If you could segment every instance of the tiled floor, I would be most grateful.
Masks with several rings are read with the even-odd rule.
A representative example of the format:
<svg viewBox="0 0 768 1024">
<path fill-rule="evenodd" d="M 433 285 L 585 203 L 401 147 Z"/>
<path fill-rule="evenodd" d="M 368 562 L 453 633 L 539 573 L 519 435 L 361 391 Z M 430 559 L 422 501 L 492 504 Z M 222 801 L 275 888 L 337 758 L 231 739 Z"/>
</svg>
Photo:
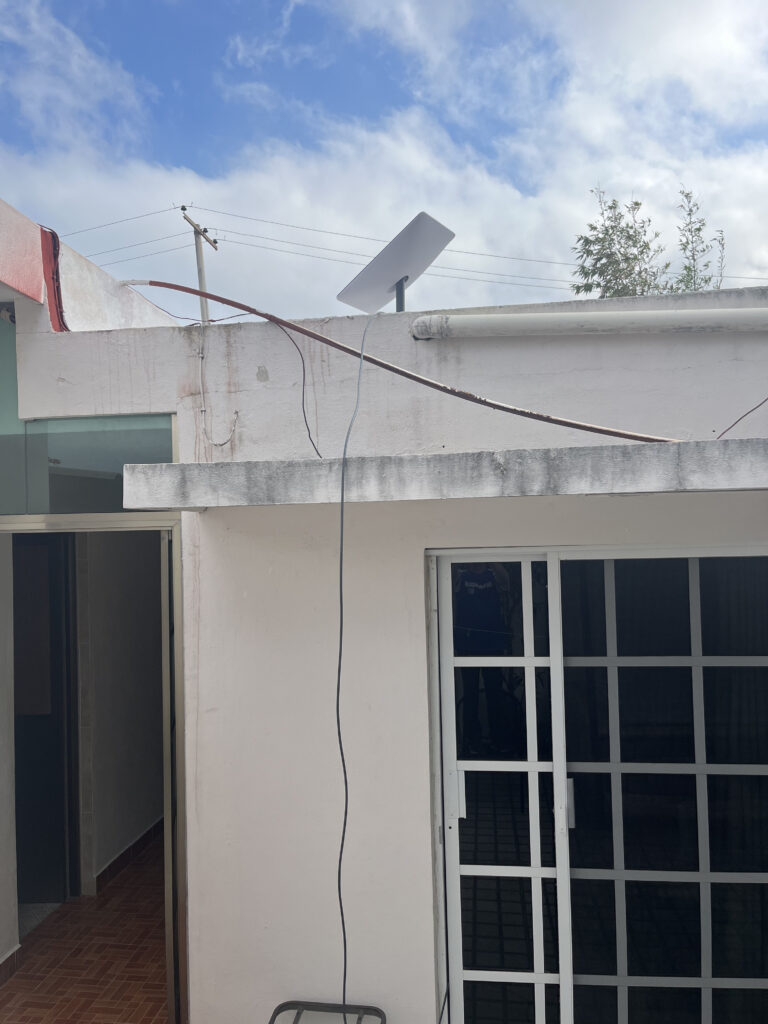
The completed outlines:
<svg viewBox="0 0 768 1024">
<path fill-rule="evenodd" d="M 21 967 L 0 990 L 0 1024 L 167 1024 L 165 967 L 162 841 L 158 838 L 96 896 L 65 903 L 39 925 L 23 944 Z"/>
</svg>

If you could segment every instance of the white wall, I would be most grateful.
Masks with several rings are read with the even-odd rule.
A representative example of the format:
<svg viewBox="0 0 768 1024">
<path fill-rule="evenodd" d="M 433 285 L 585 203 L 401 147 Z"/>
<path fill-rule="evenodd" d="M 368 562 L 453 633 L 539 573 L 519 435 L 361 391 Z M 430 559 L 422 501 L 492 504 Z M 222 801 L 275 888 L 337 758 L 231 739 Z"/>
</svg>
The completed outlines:
<svg viewBox="0 0 768 1024">
<path fill-rule="evenodd" d="M 180 462 L 315 457 L 305 432 L 301 410 L 301 367 L 298 354 L 282 332 L 270 324 L 238 324 L 83 334 L 66 340 L 17 330 L 21 417 L 178 411 Z M 653 335 L 414 341 L 409 331 L 415 313 L 379 315 L 371 321 L 366 350 L 424 375 L 513 404 L 576 419 L 687 440 L 712 438 L 763 397 L 762 384 L 768 374 L 768 350 L 762 333 Z M 363 374 L 362 401 L 350 452 L 369 455 L 506 449 L 608 443 L 607 439 L 494 412 L 442 395 L 368 365 Z M 353 403 L 358 361 L 310 340 L 297 339 L 307 358 L 307 410 L 318 445 L 326 457 L 339 456 Z M 570 309 L 625 309 L 766 305 L 764 288 L 708 295 L 573 302 L 540 307 L 542 311 Z M 315 329 L 359 349 L 366 317 L 342 317 L 310 323 Z M 197 354 L 205 341 L 206 430 L 214 441 L 227 439 L 236 409 L 239 416 L 231 445 L 211 447 L 202 436 Z M 768 434 L 768 405 L 744 421 L 728 436 L 751 437 Z M 510 313 L 531 307 L 508 307 Z"/>
<path fill-rule="evenodd" d="M 14 733 L 13 592 L 12 534 L 0 534 L 0 964 L 18 945 L 17 887 L 16 864 L 15 803 Z"/>
<path fill-rule="evenodd" d="M 267 1019 L 276 1003 L 292 997 L 339 1000 L 341 984 L 341 940 L 334 886 L 343 797 L 334 720 L 338 509 L 330 505 L 210 511 L 184 517 L 185 654 L 191 1022 L 200 1024 L 217 1018 L 235 1024 Z M 349 936 L 349 999 L 381 1004 L 393 1024 L 434 1024 L 437 1016 L 434 882 L 424 556 L 426 548 L 472 546 L 768 544 L 768 495 L 751 493 L 631 497 L 495 499 L 355 505 L 347 508 L 345 659 L 342 710 L 350 779 L 350 818 L 344 884 Z"/>
<path fill-rule="evenodd" d="M 84 892 L 94 891 L 94 877 L 163 816 L 161 611 L 160 600 L 160 550 L 158 533 L 92 533 L 78 537 L 78 604 L 80 668 L 81 816 L 82 871 Z"/>
</svg>

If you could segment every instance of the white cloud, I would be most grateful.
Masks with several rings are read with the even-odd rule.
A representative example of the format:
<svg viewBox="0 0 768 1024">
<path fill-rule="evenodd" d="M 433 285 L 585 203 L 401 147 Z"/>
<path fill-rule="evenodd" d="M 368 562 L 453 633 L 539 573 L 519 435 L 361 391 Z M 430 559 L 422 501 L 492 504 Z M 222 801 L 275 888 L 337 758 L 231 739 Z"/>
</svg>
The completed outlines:
<svg viewBox="0 0 768 1024">
<path fill-rule="evenodd" d="M 404 2 L 396 12 L 366 0 L 312 0 L 330 5 L 356 29 L 386 33 L 416 59 L 432 45 L 418 69 L 432 106 L 413 105 L 374 125 L 314 115 L 315 142 L 303 145 L 260 139 L 229 155 L 220 173 L 207 178 L 181 166 L 161 167 L 146 159 L 115 156 L 100 100 L 103 94 L 135 126 L 144 117 L 136 84 L 124 70 L 89 52 L 74 36 L 67 59 L 56 55 L 51 34 L 57 29 L 38 2 L 31 6 L 28 24 L 44 56 L 29 55 L 32 98 L 22 112 L 32 127 L 44 128 L 48 83 L 72 73 L 75 86 L 63 101 L 63 127 L 52 144 L 35 154 L 0 147 L 0 196 L 34 218 L 65 232 L 182 202 L 194 203 L 207 227 L 224 237 L 235 230 L 269 238 L 230 234 L 218 253 L 205 253 L 210 288 L 287 316 L 323 315 L 346 311 L 333 298 L 379 244 L 209 214 L 200 207 L 386 239 L 424 208 L 457 232 L 454 248 L 567 261 L 574 238 L 594 212 L 588 189 L 598 183 L 618 199 L 640 198 L 671 248 L 680 182 L 694 189 L 711 226 L 726 231 L 728 273 L 768 275 L 768 247 L 761 228 L 768 215 L 768 162 L 764 138 L 729 148 L 719 138 L 721 113 L 742 105 L 752 119 L 761 117 L 762 96 L 751 95 L 765 72 L 756 5 L 746 0 L 715 22 L 728 54 L 741 54 L 738 68 L 715 54 L 711 71 L 703 54 L 716 50 L 685 0 L 667 12 L 667 30 L 661 32 L 662 5 L 654 0 L 643 7 L 650 25 L 633 12 L 595 0 L 554 0 L 538 9 L 528 0 L 524 12 L 537 26 L 484 51 L 461 46 L 474 9 L 463 3 Z M 569 298 L 540 280 L 500 285 L 425 277 L 407 293 L 410 308 L 494 304 Z M 184 230 L 180 214 L 169 213 L 66 239 L 86 254 Z M 449 111 L 464 106 L 480 128 L 483 103 L 511 126 L 487 143 L 499 152 L 495 160 L 455 141 L 444 126 Z M 108 267 L 116 277 L 156 277 L 193 284 L 196 276 L 192 248 Z M 568 281 L 568 268 L 544 263 L 516 263 L 445 254 L 440 264 Z M 366 255 L 305 250 L 349 263 L 286 255 L 234 243 L 282 247 L 274 238 L 297 240 Z M 274 110 L 284 103 L 259 70 L 259 81 L 241 84 L 240 98 Z M 152 298 L 173 311 L 196 315 L 195 300 L 153 293 Z M 90 73 L 104 87 L 92 97 L 82 83 Z M 186 243 L 183 238 L 149 244 L 147 252 Z M 546 88 L 554 68 L 563 78 L 554 95 Z M 95 259 L 102 262 L 137 255 L 133 249 Z M 710 94 L 718 74 L 724 79 L 723 96 Z M 43 87 L 34 86 L 37 65 L 43 70 Z M 21 8 L 13 3 L 17 36 Z M 81 116 L 88 131 L 76 134 Z"/>
<path fill-rule="evenodd" d="M 116 62 L 106 60 L 87 48 L 79 37 L 55 18 L 48 7 L 39 0 L 0 0 L 0 43 L 6 55 L 0 81 L 3 91 L 17 104 L 18 112 L 28 131 L 44 144 L 80 145 L 96 141 L 119 145 L 138 140 L 144 117 L 144 99 L 151 89 L 140 83 Z"/>
</svg>

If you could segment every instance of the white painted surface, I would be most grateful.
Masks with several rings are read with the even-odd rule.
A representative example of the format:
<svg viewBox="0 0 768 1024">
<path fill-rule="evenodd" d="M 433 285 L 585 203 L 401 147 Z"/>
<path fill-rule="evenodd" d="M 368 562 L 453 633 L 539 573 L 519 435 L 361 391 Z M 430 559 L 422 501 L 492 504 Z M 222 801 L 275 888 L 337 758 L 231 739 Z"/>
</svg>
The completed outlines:
<svg viewBox="0 0 768 1024">
<path fill-rule="evenodd" d="M 191 1024 L 220 1019 L 236 1024 L 267 1019 L 277 1002 L 293 997 L 338 1000 L 341 986 L 341 941 L 334 885 L 343 795 L 335 735 L 336 593 L 338 508 L 329 506 L 218 510 L 183 516 Z M 768 544 L 768 494 L 733 494 L 485 499 L 355 505 L 347 509 L 346 634 L 342 711 L 350 776 L 350 818 L 344 885 L 350 945 L 349 998 L 382 1005 L 392 1024 L 435 1024 L 439 1010 L 436 984 L 424 551 L 431 547 L 602 545 L 676 546 Z"/>
<path fill-rule="evenodd" d="M 0 534 L 0 964 L 18 945 L 17 885 L 16 866 L 14 738 L 13 681 L 13 591 L 12 534 Z"/>
<path fill-rule="evenodd" d="M 134 412 L 178 411 L 179 460 L 189 462 L 314 458 L 301 413 L 301 367 L 297 353 L 282 332 L 272 325 L 245 324 L 89 334 L 67 338 L 19 334 L 20 415 L 24 418 Z M 414 341 L 409 332 L 414 313 L 380 315 L 372 319 L 366 342 L 367 351 L 432 378 L 513 404 L 576 419 L 686 440 L 711 439 L 764 396 L 764 382 L 768 377 L 768 349 L 763 334 L 715 334 L 649 335 Z M 430 390 L 369 365 L 364 368 L 361 406 L 349 454 L 391 455 L 541 448 L 610 443 L 604 438 L 488 410 Z M 316 441 L 325 457 L 338 458 L 354 400 L 357 359 L 300 337 L 307 364 L 307 413 Z M 310 323 L 314 328 L 352 346 L 359 347 L 367 317 L 350 317 Z M 214 441 L 227 438 L 236 410 L 239 418 L 230 444 L 220 448 L 207 444 L 202 435 L 197 355 L 205 338 L 206 427 Z M 698 298 L 698 305 L 731 302 L 734 308 L 767 304 L 763 288 Z M 768 405 L 741 423 L 729 437 L 765 436 L 768 431 Z M 656 309 L 661 299 L 581 302 L 586 309 Z M 664 309 L 691 308 L 690 297 L 667 297 Z"/>
<path fill-rule="evenodd" d="M 575 448 L 347 459 L 345 474 L 345 499 L 350 502 L 556 495 L 623 494 L 768 489 L 768 445 L 763 438 L 716 441 L 598 446 Z M 153 464 L 125 466 L 124 503 L 126 508 L 153 508 L 194 509 L 281 504 L 332 503 L 338 500 L 341 474 L 341 459 L 305 461 L 277 461 L 200 464 Z"/>
<path fill-rule="evenodd" d="M 82 843 L 91 843 L 92 876 L 96 875 L 163 816 L 162 733 L 162 686 L 159 539 L 157 533 L 120 533 L 92 533 L 78 539 L 80 559 L 85 545 L 86 565 L 78 565 L 79 615 L 85 618 L 79 631 L 80 657 L 84 661 L 85 685 L 90 689 L 90 707 L 81 700 L 81 714 L 86 707 L 88 716 L 81 724 L 82 793 L 91 792 L 91 806 L 82 809 L 93 817 L 84 824 Z M 87 593 L 83 594 L 84 576 L 87 576 Z M 82 862 L 87 863 L 86 850 Z"/>
</svg>

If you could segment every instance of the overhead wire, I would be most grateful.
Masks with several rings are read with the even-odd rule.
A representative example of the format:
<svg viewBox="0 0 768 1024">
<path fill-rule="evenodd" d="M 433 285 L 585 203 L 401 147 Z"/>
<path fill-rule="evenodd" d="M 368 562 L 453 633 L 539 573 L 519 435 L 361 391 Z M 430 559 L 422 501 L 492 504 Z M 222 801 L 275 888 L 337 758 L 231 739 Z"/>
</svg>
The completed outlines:
<svg viewBox="0 0 768 1024">
<path fill-rule="evenodd" d="M 60 237 L 64 238 L 121 224 L 173 211 L 175 207 L 171 206 L 160 210 L 152 211 L 129 217 L 120 219 L 89 227 L 61 234 Z"/>
<path fill-rule="evenodd" d="M 347 1003 L 348 946 L 342 882 L 343 859 L 349 815 L 349 780 L 343 741 L 341 718 L 341 693 L 344 633 L 344 561 L 345 539 L 345 491 L 348 448 L 351 433 L 358 414 L 360 402 L 362 373 L 364 361 L 366 337 L 373 318 L 369 316 L 362 335 L 356 383 L 355 405 L 346 430 L 341 460 L 340 489 L 338 583 L 339 626 L 335 708 L 338 746 L 343 775 L 344 807 L 337 866 L 337 894 L 342 934 L 343 967 L 342 974 L 342 1005 Z"/>
<path fill-rule="evenodd" d="M 187 235 L 188 231 L 184 231 L 164 236 L 161 236 L 140 242 L 132 243 L 110 249 L 84 255 L 86 259 L 91 259 L 102 255 L 109 254 L 127 249 L 133 248 Z"/>
<path fill-rule="evenodd" d="M 552 284 L 547 285 L 528 283 L 529 280 L 543 280 L 541 279 L 527 279 L 523 281 L 503 280 L 496 280 L 489 278 L 442 274 L 426 271 L 423 276 L 460 280 L 473 281 L 477 283 L 484 283 L 523 287 L 571 291 L 569 286 Z M 297 255 L 324 261 L 342 263 L 355 266 L 365 266 L 366 264 L 356 260 L 350 260 L 316 254 L 278 248 L 266 245 L 219 237 L 217 241 L 221 243 L 237 245 L 291 255 Z M 479 271 L 470 271 L 470 273 L 480 274 L 485 272 Z"/>
<path fill-rule="evenodd" d="M 361 354 L 353 348 L 311 329 L 229 298 L 188 286 L 151 279 L 143 280 L 123 281 L 122 284 L 164 288 L 198 296 L 257 316 L 274 324 L 278 324 L 344 353 L 363 359 L 373 365 L 441 393 L 491 409 L 520 417 L 562 426 L 581 431 L 645 442 L 666 443 L 676 442 L 678 439 L 623 430 L 579 421 L 526 409 L 473 393 L 424 376 L 368 353 Z"/>
<path fill-rule="evenodd" d="M 194 242 L 188 244 L 179 246 L 125 258 L 100 264 L 98 265 L 102 268 L 149 257 L 179 251 L 183 249 L 194 248 Z"/>
</svg>

